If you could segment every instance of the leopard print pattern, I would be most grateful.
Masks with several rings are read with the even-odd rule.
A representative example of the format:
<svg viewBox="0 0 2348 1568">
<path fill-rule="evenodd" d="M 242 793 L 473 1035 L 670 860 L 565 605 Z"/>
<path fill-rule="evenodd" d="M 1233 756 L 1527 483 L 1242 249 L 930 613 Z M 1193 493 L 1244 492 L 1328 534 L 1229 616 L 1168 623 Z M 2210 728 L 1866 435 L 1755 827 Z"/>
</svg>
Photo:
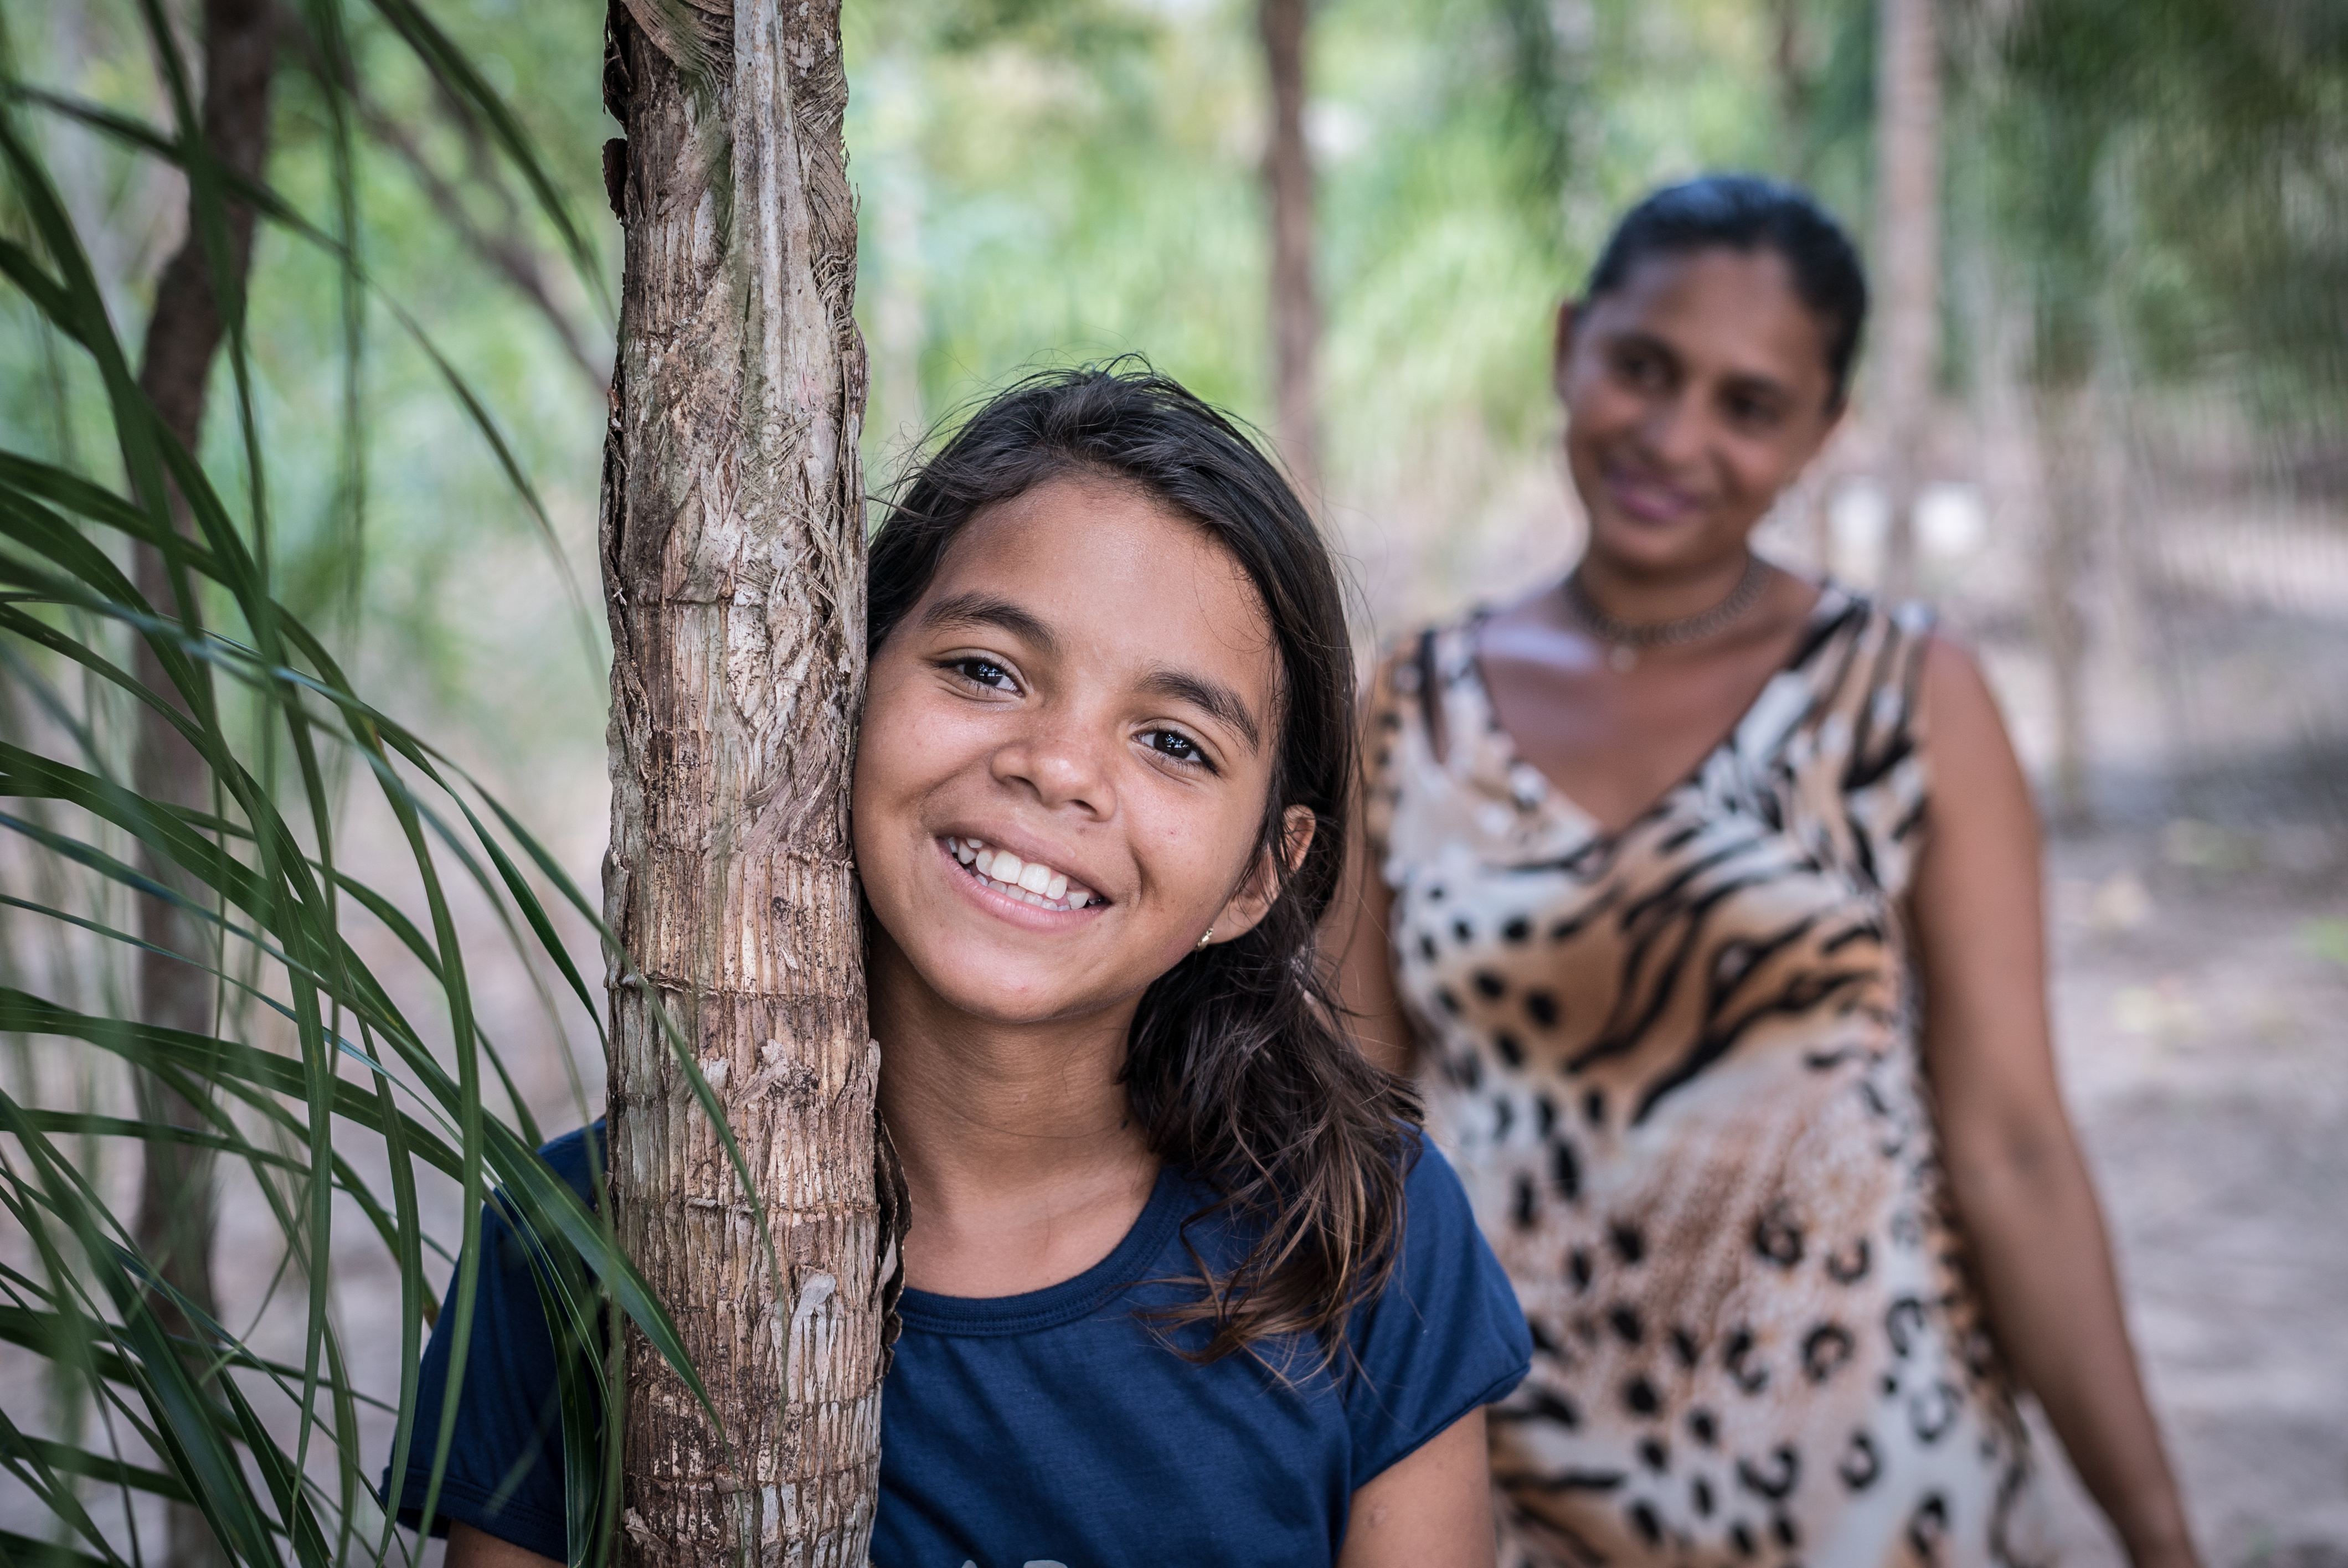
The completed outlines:
<svg viewBox="0 0 2348 1568">
<path fill-rule="evenodd" d="M 1430 1132 L 1459 1168 L 1488 1237 L 1514 1281 L 1536 1342 L 1532 1375 L 1489 1420 L 1503 1563 L 1742 1568 L 2033 1567 L 2049 1561 L 2026 1438 L 1988 1331 L 1941 1177 L 1903 943 L 1902 898 L 1927 821 L 1928 768 L 1916 701 L 1928 622 L 1920 610 L 1889 613 L 1829 586 L 1791 657 L 1719 747 L 1635 822 L 1609 835 L 1520 758 L 1493 717 L 1474 658 L 1476 619 L 1403 641 L 1383 661 L 1371 695 L 1370 845 L 1395 898 L 1391 927 L 1398 986 L 1418 1032 Z"/>
</svg>

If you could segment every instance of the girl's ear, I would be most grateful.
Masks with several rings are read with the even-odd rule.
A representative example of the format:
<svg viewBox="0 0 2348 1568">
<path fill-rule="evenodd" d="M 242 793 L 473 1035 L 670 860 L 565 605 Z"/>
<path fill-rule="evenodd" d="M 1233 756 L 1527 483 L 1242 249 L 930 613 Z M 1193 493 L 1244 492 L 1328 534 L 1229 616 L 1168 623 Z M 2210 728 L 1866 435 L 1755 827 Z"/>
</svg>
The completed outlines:
<svg viewBox="0 0 2348 1568">
<path fill-rule="evenodd" d="M 1236 892 L 1219 913 L 1210 927 L 1214 945 L 1236 938 L 1260 923 L 1277 897 L 1281 878 L 1272 863 L 1271 850 L 1267 849 Z M 1317 818 L 1310 807 L 1294 804 L 1283 811 L 1280 853 L 1289 874 L 1302 866 L 1317 831 Z"/>
</svg>

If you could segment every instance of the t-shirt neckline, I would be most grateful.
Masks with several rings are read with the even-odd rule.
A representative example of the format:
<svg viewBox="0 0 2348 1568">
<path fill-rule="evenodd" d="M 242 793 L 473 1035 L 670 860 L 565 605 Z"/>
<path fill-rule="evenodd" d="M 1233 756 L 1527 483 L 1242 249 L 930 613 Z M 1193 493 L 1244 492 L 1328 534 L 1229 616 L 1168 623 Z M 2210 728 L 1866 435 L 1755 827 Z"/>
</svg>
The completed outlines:
<svg viewBox="0 0 2348 1568">
<path fill-rule="evenodd" d="M 1144 1278 L 1187 1214 L 1211 1198 L 1169 1165 L 1162 1165 L 1143 1211 L 1116 1247 L 1101 1261 L 1071 1278 L 1035 1291 L 998 1297 L 961 1297 L 906 1287 L 899 1301 L 899 1314 L 907 1329 L 957 1337 L 1003 1337 L 1037 1332 L 1088 1317 Z"/>
</svg>

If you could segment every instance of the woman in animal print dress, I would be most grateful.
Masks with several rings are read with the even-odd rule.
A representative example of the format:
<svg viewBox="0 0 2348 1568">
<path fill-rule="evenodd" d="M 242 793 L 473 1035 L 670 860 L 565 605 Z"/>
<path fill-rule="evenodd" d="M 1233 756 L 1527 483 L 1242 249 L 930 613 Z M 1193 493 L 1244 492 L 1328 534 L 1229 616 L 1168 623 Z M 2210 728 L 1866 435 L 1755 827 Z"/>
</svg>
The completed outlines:
<svg viewBox="0 0 2348 1568">
<path fill-rule="evenodd" d="M 1370 1044 L 1420 1078 L 1434 1133 L 1454 1159 L 1534 1328 L 1534 1373 L 1491 1419 L 1505 1564 L 1849 1568 L 2047 1563 L 2016 1390 L 2032 1390 L 2139 1568 L 2194 1568 L 2193 1548 L 2128 1343 L 2098 1206 L 2056 1090 L 2044 1000 L 2038 834 L 2024 782 L 1978 668 L 1915 608 L 1887 608 L 1769 566 L 1748 551 L 1749 534 L 1837 425 L 1865 310 L 1865 284 L 1849 240 L 1805 195 L 1759 180 L 1711 177 L 1654 193 L 1622 221 L 1580 300 L 1560 309 L 1554 353 L 1569 468 L 1590 520 L 1587 553 L 1562 584 L 1395 643 L 1375 679 L 1366 753 L 1368 866 L 1344 975 Z"/>
</svg>

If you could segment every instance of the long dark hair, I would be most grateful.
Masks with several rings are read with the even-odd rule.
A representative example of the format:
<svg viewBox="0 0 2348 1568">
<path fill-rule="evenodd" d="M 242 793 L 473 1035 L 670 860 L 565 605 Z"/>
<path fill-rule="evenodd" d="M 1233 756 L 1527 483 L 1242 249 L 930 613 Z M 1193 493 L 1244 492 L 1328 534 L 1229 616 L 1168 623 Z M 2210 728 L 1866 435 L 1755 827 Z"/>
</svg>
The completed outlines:
<svg viewBox="0 0 2348 1568">
<path fill-rule="evenodd" d="M 1826 361 L 1831 382 L 1829 406 L 1839 409 L 1845 399 L 1869 308 L 1869 290 L 1859 251 L 1847 232 L 1808 192 L 1797 187 L 1750 174 L 1709 174 L 1658 189 L 1646 196 L 1620 220 L 1593 268 L 1582 294 L 1587 301 L 1622 289 L 1639 262 L 1653 256 L 1682 254 L 1721 247 L 1741 251 L 1773 251 L 1786 261 L 1797 295 L 1826 331 Z"/>
<path fill-rule="evenodd" d="M 1130 1104 L 1158 1155 L 1210 1186 L 1257 1238 L 1237 1268 L 1220 1277 L 1200 1263 L 1203 1298 L 1166 1315 L 1171 1321 L 1211 1324 L 1201 1361 L 1284 1336 L 1316 1336 L 1328 1357 L 1341 1350 L 1349 1311 L 1386 1282 L 1403 1225 L 1403 1184 L 1418 1105 L 1408 1088 L 1358 1050 L 1316 955 L 1315 928 L 1340 883 L 1355 766 L 1353 661 L 1337 576 L 1325 543 L 1276 468 L 1230 419 L 1130 356 L 1104 365 L 1033 374 L 991 399 L 899 482 L 870 550 L 870 646 L 876 651 L 927 590 L 951 542 L 976 514 L 1061 476 L 1087 475 L 1134 487 L 1176 510 L 1217 540 L 1244 571 L 1259 595 L 1279 651 L 1278 740 L 1258 845 L 1278 885 L 1262 921 L 1238 938 L 1193 951 L 1145 991 L 1131 1029 L 1123 1076 Z M 1317 830 L 1298 866 L 1282 851 L 1284 811 L 1298 804 L 1313 812 Z"/>
</svg>

